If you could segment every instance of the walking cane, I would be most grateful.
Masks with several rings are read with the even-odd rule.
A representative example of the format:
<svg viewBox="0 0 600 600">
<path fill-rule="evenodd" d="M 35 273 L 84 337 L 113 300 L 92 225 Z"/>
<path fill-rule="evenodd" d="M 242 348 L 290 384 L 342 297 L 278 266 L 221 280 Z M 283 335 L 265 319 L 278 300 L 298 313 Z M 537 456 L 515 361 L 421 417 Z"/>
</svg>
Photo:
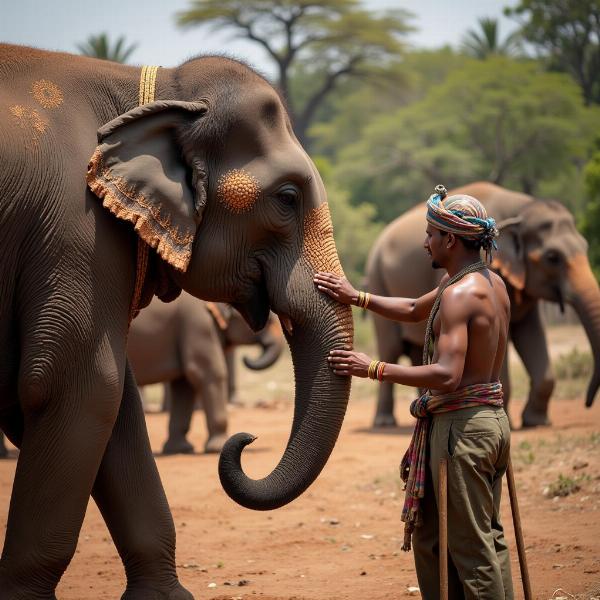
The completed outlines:
<svg viewBox="0 0 600 600">
<path fill-rule="evenodd" d="M 447 458 L 441 458 L 439 464 L 438 480 L 439 490 L 438 508 L 439 518 L 439 570 L 440 592 L 440 600 L 448 600 L 448 566 L 447 551 L 448 545 L 447 522 L 447 492 L 448 488 L 447 479 L 448 475 Z"/>
<path fill-rule="evenodd" d="M 516 492 L 516 488 L 513 471 L 511 458 L 509 457 L 506 474 L 510 500 L 511 510 L 519 561 L 524 595 L 525 600 L 533 600 L 533 597 L 526 559 L 524 539 L 522 530 L 519 510 Z"/>
</svg>

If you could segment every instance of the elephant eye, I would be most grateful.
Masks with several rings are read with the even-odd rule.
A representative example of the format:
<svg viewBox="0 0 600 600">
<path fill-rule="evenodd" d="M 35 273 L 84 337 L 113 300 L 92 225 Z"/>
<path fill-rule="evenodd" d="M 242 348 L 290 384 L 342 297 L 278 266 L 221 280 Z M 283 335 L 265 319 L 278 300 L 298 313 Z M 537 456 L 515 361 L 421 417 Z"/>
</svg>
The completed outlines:
<svg viewBox="0 0 600 600">
<path fill-rule="evenodd" d="M 562 259 L 561 255 L 558 251 L 554 250 L 550 250 L 546 252 L 545 257 L 546 261 L 553 266 L 557 266 L 561 263 Z"/>
<path fill-rule="evenodd" d="M 279 201 L 286 205 L 290 206 L 294 206 L 297 204 L 300 194 L 299 190 L 295 186 L 291 184 L 287 184 L 282 187 L 276 192 L 276 196 Z"/>
</svg>

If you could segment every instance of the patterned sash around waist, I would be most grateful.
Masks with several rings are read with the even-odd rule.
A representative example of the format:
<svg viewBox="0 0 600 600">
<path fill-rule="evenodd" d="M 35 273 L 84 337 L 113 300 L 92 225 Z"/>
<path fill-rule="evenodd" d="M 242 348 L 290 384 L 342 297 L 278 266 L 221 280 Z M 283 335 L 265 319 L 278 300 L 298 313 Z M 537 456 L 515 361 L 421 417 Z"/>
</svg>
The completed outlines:
<svg viewBox="0 0 600 600">
<path fill-rule="evenodd" d="M 417 421 L 410 444 L 401 462 L 400 469 L 400 475 L 405 484 L 406 496 L 401 518 L 405 523 L 404 543 L 401 549 L 408 552 L 411 548 L 411 538 L 414 527 L 421 524 L 420 500 L 424 497 L 427 462 L 427 444 L 431 415 L 453 411 L 483 405 L 503 407 L 503 390 L 500 382 L 475 384 L 464 387 L 450 393 L 437 396 L 432 396 L 426 393 L 411 403 L 410 411 Z"/>
</svg>

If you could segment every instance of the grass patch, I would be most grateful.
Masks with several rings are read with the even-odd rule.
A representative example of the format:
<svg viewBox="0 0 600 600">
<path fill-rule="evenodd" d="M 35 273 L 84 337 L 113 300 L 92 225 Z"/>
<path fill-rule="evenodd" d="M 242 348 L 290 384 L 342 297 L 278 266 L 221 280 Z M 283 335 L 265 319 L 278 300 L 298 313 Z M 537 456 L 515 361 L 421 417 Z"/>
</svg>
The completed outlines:
<svg viewBox="0 0 600 600">
<path fill-rule="evenodd" d="M 558 380 L 563 380 L 590 379 L 593 369 L 593 360 L 590 352 L 581 352 L 576 347 L 566 354 L 561 354 L 555 362 L 554 369 Z"/>
<path fill-rule="evenodd" d="M 590 479 L 588 475 L 582 475 L 576 478 L 569 477 L 559 473 L 558 479 L 550 484 L 546 490 L 544 495 L 548 497 L 565 497 L 575 493 L 581 490 L 581 485 L 584 481 L 588 481 Z"/>
</svg>

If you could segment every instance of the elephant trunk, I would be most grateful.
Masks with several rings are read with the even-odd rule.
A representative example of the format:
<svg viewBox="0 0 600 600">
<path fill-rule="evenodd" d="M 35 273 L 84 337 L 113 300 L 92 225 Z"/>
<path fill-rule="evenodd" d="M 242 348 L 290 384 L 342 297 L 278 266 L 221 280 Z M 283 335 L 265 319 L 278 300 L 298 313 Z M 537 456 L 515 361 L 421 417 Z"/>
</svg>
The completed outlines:
<svg viewBox="0 0 600 600">
<path fill-rule="evenodd" d="M 569 263 L 569 281 L 572 292 L 571 302 L 581 321 L 591 346 L 594 363 L 592 376 L 588 387 L 585 406 L 590 407 L 593 403 L 597 391 L 600 386 L 600 289 L 590 267 L 588 259 L 585 255 L 579 255 Z"/>
<path fill-rule="evenodd" d="M 283 349 L 284 338 L 282 334 L 275 330 L 275 328 L 272 324 L 269 328 L 269 336 L 265 335 L 260 341 L 262 352 L 257 358 L 243 357 L 243 361 L 246 367 L 252 370 L 263 370 L 273 365 L 279 358 Z"/>
<path fill-rule="evenodd" d="M 224 489 L 231 498 L 243 506 L 257 510 L 270 510 L 283 506 L 296 498 L 311 485 L 326 464 L 335 444 L 344 418 L 350 391 L 350 378 L 334 375 L 327 362 L 330 349 L 352 347 L 352 317 L 350 308 L 326 300 L 315 291 L 314 304 L 321 306 L 320 314 L 294 324 L 293 331 L 285 334 L 291 351 L 295 377 L 295 409 L 291 433 L 281 460 L 271 473 L 262 479 L 253 480 L 244 473 L 241 466 L 241 453 L 244 447 L 256 439 L 246 432 L 235 435 L 227 441 L 222 451 L 219 464 L 219 475 Z"/>
</svg>

